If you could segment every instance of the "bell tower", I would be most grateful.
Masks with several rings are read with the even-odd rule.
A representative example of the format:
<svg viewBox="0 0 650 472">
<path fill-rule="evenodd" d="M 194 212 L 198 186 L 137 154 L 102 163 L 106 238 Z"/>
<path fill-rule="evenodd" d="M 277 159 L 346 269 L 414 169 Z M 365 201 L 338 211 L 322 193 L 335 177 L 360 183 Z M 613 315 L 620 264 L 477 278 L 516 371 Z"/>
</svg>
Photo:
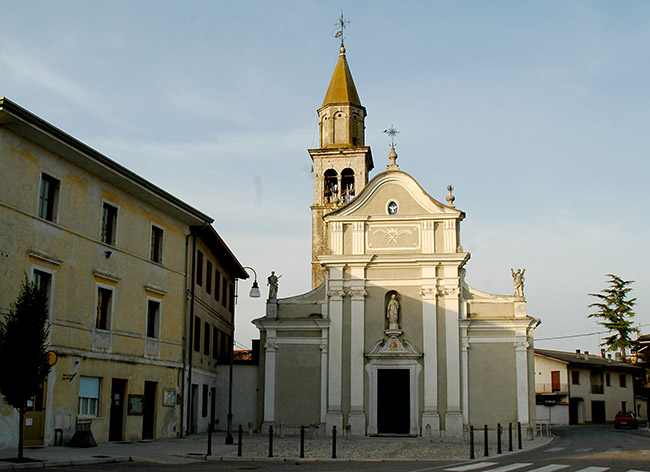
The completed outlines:
<svg viewBox="0 0 650 472">
<path fill-rule="evenodd" d="M 317 258 L 328 252 L 328 237 L 324 222 L 323 216 L 349 203 L 361 192 L 368 182 L 368 175 L 374 166 L 370 148 L 365 145 L 365 125 L 366 109 L 362 106 L 347 63 L 345 46 L 341 42 L 339 58 L 322 106 L 318 109 L 320 144 L 320 148 L 308 150 L 313 162 L 314 190 L 314 201 L 311 207 L 312 213 L 312 289 L 323 283 L 322 268 Z"/>
</svg>

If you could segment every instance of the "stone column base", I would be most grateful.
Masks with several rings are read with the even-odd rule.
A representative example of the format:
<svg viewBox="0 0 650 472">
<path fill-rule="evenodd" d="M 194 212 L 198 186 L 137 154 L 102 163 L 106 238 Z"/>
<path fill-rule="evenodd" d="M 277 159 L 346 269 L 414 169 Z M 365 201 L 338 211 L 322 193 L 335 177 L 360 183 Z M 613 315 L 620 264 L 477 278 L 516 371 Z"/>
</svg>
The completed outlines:
<svg viewBox="0 0 650 472">
<path fill-rule="evenodd" d="M 440 432 L 440 416 L 438 412 L 439 411 L 425 410 L 422 415 L 421 423 L 422 427 L 422 436 L 426 436 L 430 432 L 432 436 L 438 436 Z M 434 438 L 432 438 L 426 438 L 430 440 Z M 427 428 L 428 425 L 431 428 Z"/>
<path fill-rule="evenodd" d="M 336 426 L 337 432 L 337 436 L 340 436 L 343 432 L 343 415 L 341 411 L 328 411 L 326 415 L 326 425 L 325 436 L 331 436 L 333 427 Z"/>
<path fill-rule="evenodd" d="M 349 413 L 348 420 L 348 424 L 350 427 L 350 434 L 354 436 L 365 436 L 366 432 L 366 417 L 364 411 L 355 411 Z"/>
<path fill-rule="evenodd" d="M 447 437 L 454 437 L 463 438 L 463 420 L 462 415 L 460 411 L 450 411 L 445 414 L 445 418 L 446 434 Z"/>
</svg>

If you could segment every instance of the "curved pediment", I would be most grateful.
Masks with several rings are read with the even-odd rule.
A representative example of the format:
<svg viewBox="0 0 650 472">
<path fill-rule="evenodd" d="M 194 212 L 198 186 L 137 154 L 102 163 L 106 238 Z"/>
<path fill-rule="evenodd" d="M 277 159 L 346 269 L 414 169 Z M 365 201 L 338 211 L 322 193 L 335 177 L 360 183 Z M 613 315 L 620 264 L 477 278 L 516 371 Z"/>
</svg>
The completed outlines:
<svg viewBox="0 0 650 472">
<path fill-rule="evenodd" d="M 342 218 L 342 219 L 390 218 L 398 219 L 419 218 L 430 216 L 439 216 L 449 218 L 464 218 L 464 213 L 458 209 L 442 203 L 430 196 L 417 182 L 413 177 L 403 171 L 386 171 L 375 176 L 355 199 L 347 205 L 325 216 L 326 220 Z"/>
</svg>

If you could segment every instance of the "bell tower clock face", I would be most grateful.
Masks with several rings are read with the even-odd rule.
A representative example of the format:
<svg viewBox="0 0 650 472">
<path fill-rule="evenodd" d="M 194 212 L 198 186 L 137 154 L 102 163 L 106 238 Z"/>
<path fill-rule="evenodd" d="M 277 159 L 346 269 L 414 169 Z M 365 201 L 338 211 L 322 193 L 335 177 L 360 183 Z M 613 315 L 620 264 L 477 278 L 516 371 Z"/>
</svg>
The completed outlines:
<svg viewBox="0 0 650 472">
<path fill-rule="evenodd" d="M 387 207 L 388 213 L 390 215 L 395 215 L 398 213 L 399 209 L 399 208 L 398 204 L 394 201 L 390 201 Z"/>
</svg>

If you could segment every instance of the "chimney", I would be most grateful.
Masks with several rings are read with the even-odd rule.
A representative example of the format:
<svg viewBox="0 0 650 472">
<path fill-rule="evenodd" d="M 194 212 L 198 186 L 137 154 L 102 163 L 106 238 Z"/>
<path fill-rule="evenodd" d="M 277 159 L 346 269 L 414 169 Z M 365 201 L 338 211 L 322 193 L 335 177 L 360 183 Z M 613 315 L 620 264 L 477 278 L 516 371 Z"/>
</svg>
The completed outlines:
<svg viewBox="0 0 650 472">
<path fill-rule="evenodd" d="M 589 351 L 585 351 L 584 354 L 584 358 L 585 360 L 589 360 Z"/>
<path fill-rule="evenodd" d="M 580 349 L 576 349 L 576 357 L 578 358 L 582 357 L 580 355 L 581 352 Z"/>
<path fill-rule="evenodd" d="M 611 353 L 608 353 L 607 355 L 607 359 L 610 363 L 612 360 Z"/>
</svg>

